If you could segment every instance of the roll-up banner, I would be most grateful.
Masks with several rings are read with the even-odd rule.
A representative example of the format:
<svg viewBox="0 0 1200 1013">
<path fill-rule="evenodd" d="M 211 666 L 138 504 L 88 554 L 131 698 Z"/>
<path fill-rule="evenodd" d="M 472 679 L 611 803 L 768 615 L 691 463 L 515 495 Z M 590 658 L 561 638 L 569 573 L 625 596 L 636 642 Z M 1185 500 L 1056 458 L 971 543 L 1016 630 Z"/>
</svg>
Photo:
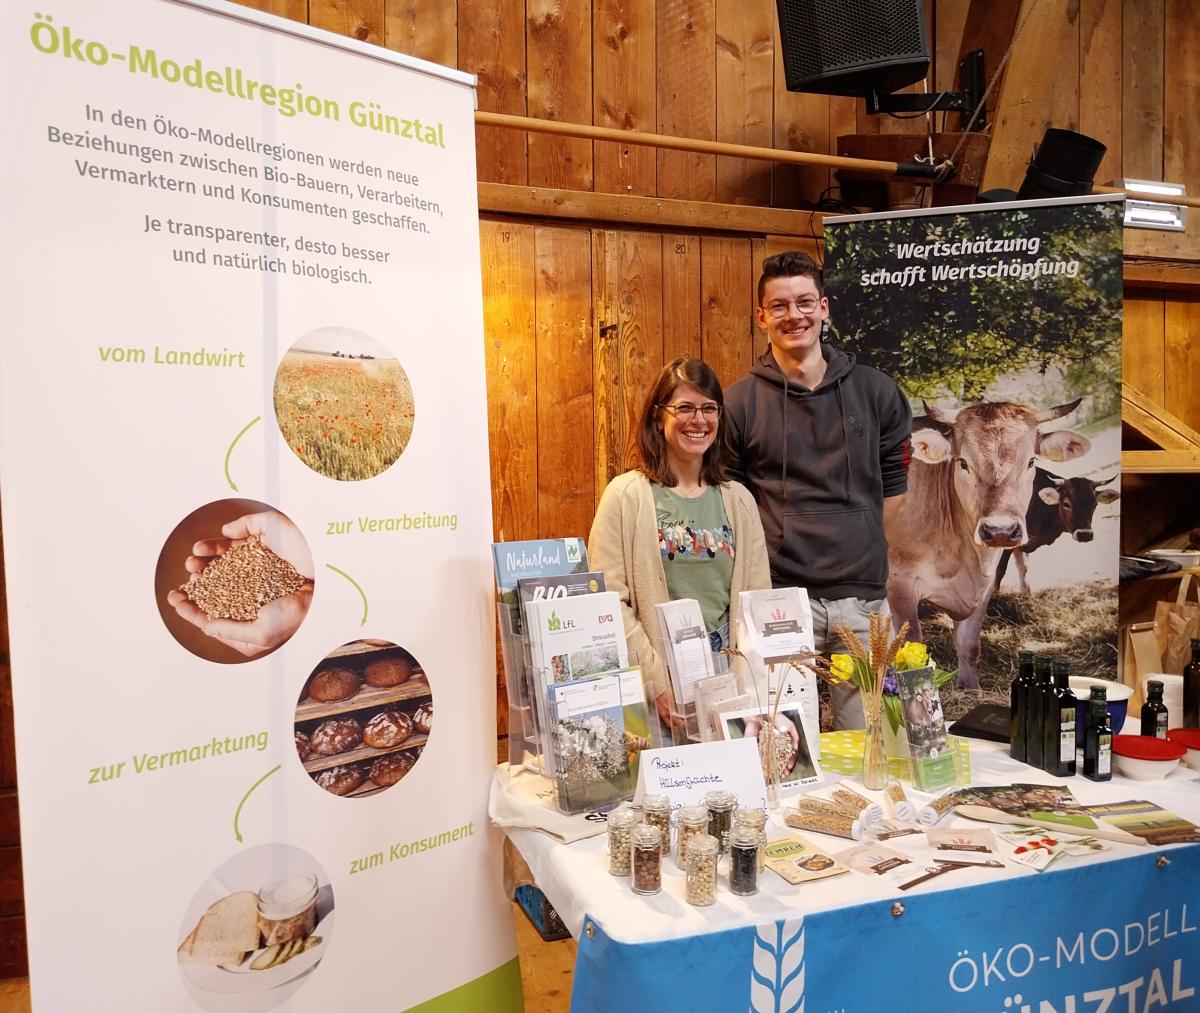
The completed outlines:
<svg viewBox="0 0 1200 1013">
<path fill-rule="evenodd" d="M 957 670 L 959 694 L 947 686 L 947 717 L 956 717 L 982 700 L 1006 704 L 1019 648 L 1046 651 L 1069 662 L 1071 675 L 1115 679 L 1119 534 L 1122 330 L 1122 203 L 1115 197 L 1084 198 L 932 209 L 826 220 L 826 275 L 834 342 L 892 377 L 910 402 L 914 415 L 908 492 L 889 531 L 888 599 L 893 613 L 927 640 L 940 666 Z"/>
<path fill-rule="evenodd" d="M 6 95 L 6 156 L 0 169 L 5 326 L 0 333 L 0 458 L 32 997 L 35 1011 L 520 1009 L 512 924 L 485 809 L 495 746 L 490 497 L 471 76 L 220 2 L 51 3 L 0 10 L 0 74 Z"/>
</svg>

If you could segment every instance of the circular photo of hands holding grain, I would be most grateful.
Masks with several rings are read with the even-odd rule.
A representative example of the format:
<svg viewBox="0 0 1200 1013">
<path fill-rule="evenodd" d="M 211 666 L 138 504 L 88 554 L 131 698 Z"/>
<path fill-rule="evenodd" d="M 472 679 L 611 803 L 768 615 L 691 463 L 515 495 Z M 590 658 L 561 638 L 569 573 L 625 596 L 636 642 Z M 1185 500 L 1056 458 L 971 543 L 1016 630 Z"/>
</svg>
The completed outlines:
<svg viewBox="0 0 1200 1013">
<path fill-rule="evenodd" d="M 289 517 L 264 503 L 247 499 L 225 499 L 202 506 L 182 520 L 167 538 L 160 553 L 155 576 L 155 593 L 160 614 L 169 632 L 188 651 L 206 660 L 222 663 L 241 663 L 267 655 L 288 641 L 305 619 L 311 603 L 315 573 L 311 554 L 303 535 Z"/>
<path fill-rule="evenodd" d="M 405 450 L 413 429 L 415 411 L 411 385 L 401 364 L 383 344 L 366 334 L 349 328 L 326 326 L 302 336 L 285 355 L 276 372 L 273 397 L 278 429 L 295 455 L 312 470 L 338 481 L 358 481 L 371 478 L 388 469 Z"/>
</svg>

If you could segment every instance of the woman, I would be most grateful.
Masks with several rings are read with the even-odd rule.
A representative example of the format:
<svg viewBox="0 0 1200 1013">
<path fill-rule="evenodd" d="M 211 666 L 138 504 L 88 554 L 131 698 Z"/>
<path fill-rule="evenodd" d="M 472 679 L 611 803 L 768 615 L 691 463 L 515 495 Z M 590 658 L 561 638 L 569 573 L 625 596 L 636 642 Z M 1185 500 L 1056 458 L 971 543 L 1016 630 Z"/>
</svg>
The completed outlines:
<svg viewBox="0 0 1200 1013">
<path fill-rule="evenodd" d="M 681 356 L 664 366 L 643 405 L 638 432 L 639 467 L 613 479 L 603 493 L 589 537 L 590 566 L 605 573 L 606 587 L 620 595 L 628 645 L 652 690 L 660 718 L 669 725 L 675 707 L 655 610 L 656 604 L 682 598 L 698 599 L 714 652 L 730 645 L 730 625 L 740 618 L 740 591 L 771 587 L 763 530 L 755 502 L 744 486 L 726 479 L 727 437 L 723 416 L 723 392 L 714 371 L 702 361 Z M 720 543 L 722 552 L 709 548 Z"/>
</svg>

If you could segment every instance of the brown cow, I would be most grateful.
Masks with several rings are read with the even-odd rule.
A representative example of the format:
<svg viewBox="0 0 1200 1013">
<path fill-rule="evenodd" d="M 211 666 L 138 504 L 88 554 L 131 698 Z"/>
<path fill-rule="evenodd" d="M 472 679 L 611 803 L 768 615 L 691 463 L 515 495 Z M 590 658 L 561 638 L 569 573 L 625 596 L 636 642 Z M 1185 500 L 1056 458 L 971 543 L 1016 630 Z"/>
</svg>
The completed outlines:
<svg viewBox="0 0 1200 1013">
<path fill-rule="evenodd" d="M 1070 431 L 1040 432 L 1038 426 L 1072 413 L 1079 400 L 1040 412 L 1026 405 L 1007 402 L 973 404 L 953 413 L 925 406 L 926 416 L 914 419 L 909 487 L 889 524 L 889 562 L 888 599 L 896 626 L 907 620 L 913 637 L 921 636 L 917 610 L 923 600 L 945 611 L 955 622 L 955 641 L 959 667 L 958 686 L 978 688 L 979 637 L 1001 552 L 1027 542 L 1026 513 L 1032 495 L 1036 458 L 1062 462 L 1081 456 L 1091 445 L 1085 436 Z"/>
</svg>

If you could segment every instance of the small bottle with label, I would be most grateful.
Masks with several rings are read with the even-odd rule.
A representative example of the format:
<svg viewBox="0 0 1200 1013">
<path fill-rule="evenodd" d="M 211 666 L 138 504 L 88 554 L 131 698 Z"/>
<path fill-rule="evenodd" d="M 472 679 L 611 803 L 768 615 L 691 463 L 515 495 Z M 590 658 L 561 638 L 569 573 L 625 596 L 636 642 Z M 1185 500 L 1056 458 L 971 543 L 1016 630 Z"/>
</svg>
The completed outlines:
<svg viewBox="0 0 1200 1013">
<path fill-rule="evenodd" d="M 1200 727 L 1200 639 L 1191 639 L 1191 646 L 1192 657 L 1190 662 L 1183 667 L 1182 675 L 1183 679 L 1183 719 L 1180 723 L 1183 727 L 1192 728 Z"/>
<path fill-rule="evenodd" d="M 1107 708 L 1106 692 L 1103 687 L 1093 687 L 1089 707 L 1088 723 L 1085 738 L 1084 761 L 1083 775 L 1095 781 L 1110 780 L 1112 775 L 1111 763 L 1112 749 L 1112 730 L 1110 726 Z"/>
<path fill-rule="evenodd" d="M 1042 734 L 1044 769 L 1054 776 L 1063 777 L 1076 775 L 1076 698 L 1069 685 L 1069 663 L 1063 659 L 1055 659 L 1053 666 L 1054 684 L 1044 707 Z"/>
<path fill-rule="evenodd" d="M 1148 698 L 1141 708 L 1141 722 L 1140 735 L 1165 739 L 1168 727 L 1169 719 L 1168 709 L 1163 702 L 1164 685 L 1160 680 L 1147 680 L 1147 687 Z"/>
</svg>

